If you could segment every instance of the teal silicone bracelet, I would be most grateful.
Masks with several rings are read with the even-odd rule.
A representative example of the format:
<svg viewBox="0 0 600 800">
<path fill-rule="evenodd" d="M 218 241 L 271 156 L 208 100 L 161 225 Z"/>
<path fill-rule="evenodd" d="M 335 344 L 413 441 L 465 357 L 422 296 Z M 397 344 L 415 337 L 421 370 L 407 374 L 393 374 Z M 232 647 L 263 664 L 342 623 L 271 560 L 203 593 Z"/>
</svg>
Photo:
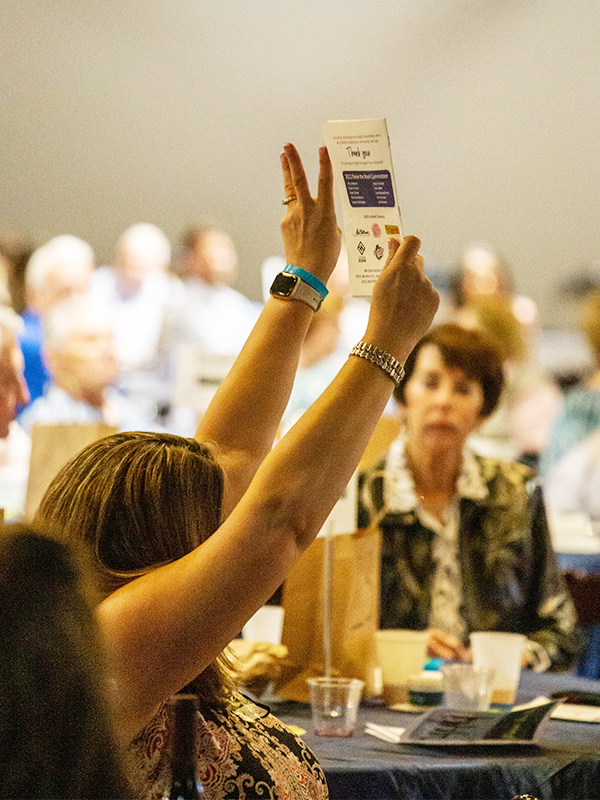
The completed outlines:
<svg viewBox="0 0 600 800">
<path fill-rule="evenodd" d="M 311 273 L 304 269 L 292 264 L 286 264 L 286 265 L 283 271 L 289 274 L 293 274 L 300 278 L 320 294 L 322 300 L 327 296 L 328 290 L 325 285 L 315 276 Z"/>
</svg>

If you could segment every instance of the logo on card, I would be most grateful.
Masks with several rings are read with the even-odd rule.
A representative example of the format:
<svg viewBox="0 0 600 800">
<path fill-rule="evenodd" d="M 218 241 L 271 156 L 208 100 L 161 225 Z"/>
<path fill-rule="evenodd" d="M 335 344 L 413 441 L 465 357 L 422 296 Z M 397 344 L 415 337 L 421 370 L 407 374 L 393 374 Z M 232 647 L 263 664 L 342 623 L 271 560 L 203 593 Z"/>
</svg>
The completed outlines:
<svg viewBox="0 0 600 800">
<path fill-rule="evenodd" d="M 373 237 L 378 238 L 381 236 L 381 228 L 378 223 L 373 223 L 372 228 Z"/>
<path fill-rule="evenodd" d="M 354 235 L 357 236 L 370 236 L 370 234 L 368 230 L 361 228 L 357 228 Z"/>
<path fill-rule="evenodd" d="M 382 245 L 377 244 L 374 250 L 374 254 L 377 259 L 381 260 L 384 254 L 384 249 L 380 246 Z"/>
<path fill-rule="evenodd" d="M 364 255 L 366 248 L 362 241 L 360 241 L 357 246 L 357 249 L 361 256 Z"/>
<path fill-rule="evenodd" d="M 385 231 L 387 235 L 398 235 L 400 232 L 399 227 L 396 225 L 387 225 L 386 223 L 385 227 Z"/>
</svg>

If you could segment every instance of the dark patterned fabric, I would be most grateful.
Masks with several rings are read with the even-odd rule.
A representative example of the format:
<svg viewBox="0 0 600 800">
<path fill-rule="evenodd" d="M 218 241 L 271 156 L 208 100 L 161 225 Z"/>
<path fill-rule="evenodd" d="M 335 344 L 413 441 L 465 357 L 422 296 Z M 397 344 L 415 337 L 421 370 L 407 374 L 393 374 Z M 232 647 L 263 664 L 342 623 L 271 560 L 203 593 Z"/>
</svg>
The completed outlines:
<svg viewBox="0 0 600 800">
<path fill-rule="evenodd" d="M 267 800 L 326 800 L 328 793 L 324 774 L 314 755 L 299 737 L 271 714 L 267 708 L 250 702 L 240 695 L 234 695 L 228 710 L 202 709 L 198 714 L 197 776 L 202 782 L 207 800 L 232 800 L 256 798 Z M 144 728 L 129 747 L 129 761 L 134 783 L 138 790 L 138 797 L 147 800 L 161 800 L 170 781 L 168 708 L 165 703 L 149 725 Z"/>
</svg>

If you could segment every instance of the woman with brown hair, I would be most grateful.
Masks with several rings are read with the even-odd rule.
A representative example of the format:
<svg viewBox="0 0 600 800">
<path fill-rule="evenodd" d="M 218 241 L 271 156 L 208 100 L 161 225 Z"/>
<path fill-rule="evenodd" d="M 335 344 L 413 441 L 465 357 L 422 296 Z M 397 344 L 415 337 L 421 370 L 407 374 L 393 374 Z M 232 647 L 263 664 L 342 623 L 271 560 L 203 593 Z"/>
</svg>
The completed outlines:
<svg viewBox="0 0 600 800">
<path fill-rule="evenodd" d="M 458 659 L 467 659 L 468 633 L 477 630 L 497 630 L 527 634 L 526 661 L 536 669 L 567 669 L 573 665 L 581 646 L 575 628 L 575 611 L 559 571 L 550 542 L 545 512 L 539 488 L 534 487 L 532 470 L 516 462 L 478 455 L 468 445 L 469 437 L 496 407 L 503 387 L 502 354 L 494 338 L 480 330 L 468 330 L 455 324 L 445 324 L 429 332 L 417 345 L 405 364 L 405 375 L 394 393 L 405 425 L 381 464 L 365 478 L 362 496 L 365 508 L 360 525 L 378 524 L 382 532 L 381 597 L 381 628 L 428 629 L 430 655 Z"/>
<path fill-rule="evenodd" d="M 215 660 L 254 612 L 273 594 L 294 562 L 314 539 L 348 482 L 401 371 L 401 364 L 429 325 L 437 306 L 438 296 L 424 274 L 418 239 L 390 240 L 390 257 L 374 289 L 371 313 L 363 345 L 348 359 L 332 384 L 273 450 L 271 446 L 290 393 L 304 336 L 338 256 L 339 236 L 334 210 L 331 164 L 325 147 L 321 149 L 318 198 L 312 199 L 300 157 L 292 145 L 286 145 L 281 158 L 287 210 L 282 227 L 287 266 L 272 286 L 272 294 L 246 344 L 199 424 L 195 441 L 167 435 L 121 434 L 88 447 L 59 473 L 43 497 L 38 516 L 63 531 L 66 537 L 86 540 L 107 593 L 98 609 L 116 689 L 118 729 L 123 743 L 129 745 L 133 773 L 142 797 L 160 797 L 168 770 L 166 702 L 185 687 L 200 695 L 198 773 L 208 798 L 261 797 L 326 798 L 323 774 L 308 748 L 267 711 L 247 701 L 227 686 Z"/>
</svg>

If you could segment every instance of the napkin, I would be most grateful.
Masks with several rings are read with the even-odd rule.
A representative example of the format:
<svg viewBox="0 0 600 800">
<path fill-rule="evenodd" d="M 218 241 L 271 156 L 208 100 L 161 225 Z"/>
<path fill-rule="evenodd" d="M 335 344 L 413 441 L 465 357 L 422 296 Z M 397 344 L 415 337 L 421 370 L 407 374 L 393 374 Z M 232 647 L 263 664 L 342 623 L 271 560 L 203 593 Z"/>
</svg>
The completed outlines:
<svg viewBox="0 0 600 800">
<path fill-rule="evenodd" d="M 365 728 L 365 733 L 385 741 L 399 744 L 405 731 L 405 727 L 399 727 L 380 725 L 371 722 L 367 722 Z"/>
</svg>

